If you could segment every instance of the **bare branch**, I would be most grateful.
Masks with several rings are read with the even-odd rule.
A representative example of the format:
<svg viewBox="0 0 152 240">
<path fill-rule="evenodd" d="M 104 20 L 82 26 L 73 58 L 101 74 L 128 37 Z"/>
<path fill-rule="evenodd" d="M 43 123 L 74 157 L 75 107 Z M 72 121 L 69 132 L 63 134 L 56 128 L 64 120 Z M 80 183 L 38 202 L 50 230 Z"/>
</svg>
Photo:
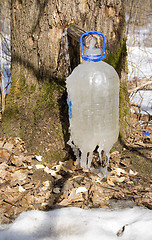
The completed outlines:
<svg viewBox="0 0 152 240">
<path fill-rule="evenodd" d="M 129 93 L 137 92 L 138 91 L 144 88 L 144 87 L 149 85 L 152 84 L 152 80 L 149 81 L 133 89 L 128 90 Z"/>
</svg>

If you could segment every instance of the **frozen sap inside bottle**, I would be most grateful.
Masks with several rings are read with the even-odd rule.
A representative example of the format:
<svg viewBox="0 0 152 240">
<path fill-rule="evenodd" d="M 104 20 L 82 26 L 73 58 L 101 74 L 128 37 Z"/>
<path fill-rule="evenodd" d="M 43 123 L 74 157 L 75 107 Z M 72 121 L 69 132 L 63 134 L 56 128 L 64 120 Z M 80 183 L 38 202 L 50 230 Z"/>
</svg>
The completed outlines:
<svg viewBox="0 0 152 240">
<path fill-rule="evenodd" d="M 69 143 L 72 147 L 78 159 L 79 155 L 77 149 L 81 151 L 80 165 L 85 168 L 86 167 L 90 168 L 92 159 L 92 153 L 98 145 L 99 156 L 101 161 L 101 150 L 105 151 L 107 157 L 109 158 L 109 152 L 113 145 L 117 140 L 119 132 L 119 78 L 117 73 L 114 68 L 105 62 L 101 61 L 94 61 L 89 59 L 78 65 L 73 71 L 66 81 L 66 85 L 68 94 L 70 126 L 69 128 L 70 132 L 70 138 Z M 95 48 L 95 42 L 93 37 L 90 43 L 90 47 L 86 52 L 86 56 L 92 59 L 97 59 L 97 55 L 98 56 L 102 55 L 100 49 Z"/>
</svg>

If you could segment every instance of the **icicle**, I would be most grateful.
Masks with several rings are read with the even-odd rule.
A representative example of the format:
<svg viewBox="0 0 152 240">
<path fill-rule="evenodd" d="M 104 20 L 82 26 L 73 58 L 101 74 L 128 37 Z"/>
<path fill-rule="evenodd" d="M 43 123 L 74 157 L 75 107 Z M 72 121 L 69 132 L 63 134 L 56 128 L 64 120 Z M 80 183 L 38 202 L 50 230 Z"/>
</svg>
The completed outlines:
<svg viewBox="0 0 152 240">
<path fill-rule="evenodd" d="M 91 168 L 91 164 L 93 156 L 93 152 L 90 152 L 88 158 L 88 168 L 90 169 Z"/>
<path fill-rule="evenodd" d="M 66 62 L 68 66 L 69 64 L 69 49 L 68 42 L 67 31 L 67 27 L 65 31 L 66 31 L 66 36 L 65 34 L 66 39 L 65 43 L 66 55 Z"/>
<path fill-rule="evenodd" d="M 82 152 L 81 155 L 80 164 L 82 168 L 87 168 L 87 152 Z"/>
<path fill-rule="evenodd" d="M 110 152 L 106 152 L 107 161 L 106 166 L 108 167 L 109 166 L 110 156 Z"/>
<path fill-rule="evenodd" d="M 106 176 L 107 178 L 108 170 L 107 169 L 109 165 L 110 156 L 110 152 L 106 152 L 105 159 L 105 166 L 106 167 L 102 168 L 102 172 L 105 178 Z"/>
<path fill-rule="evenodd" d="M 70 57 L 69 56 L 69 52 L 68 39 L 67 32 L 67 28 L 65 28 L 62 35 L 61 40 L 61 45 L 63 49 L 63 55 L 65 55 L 66 70 L 67 77 L 69 74 L 69 67 L 70 69 L 69 61 Z"/>
</svg>

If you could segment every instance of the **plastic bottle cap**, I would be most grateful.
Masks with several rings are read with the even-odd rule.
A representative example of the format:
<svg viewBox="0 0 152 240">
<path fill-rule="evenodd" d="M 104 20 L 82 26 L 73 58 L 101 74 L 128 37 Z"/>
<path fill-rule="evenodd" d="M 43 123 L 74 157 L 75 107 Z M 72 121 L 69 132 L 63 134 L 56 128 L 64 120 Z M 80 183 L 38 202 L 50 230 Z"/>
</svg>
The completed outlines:
<svg viewBox="0 0 152 240">
<path fill-rule="evenodd" d="M 105 36 L 101 33 L 97 31 L 90 31 L 88 32 L 87 32 L 83 34 L 82 35 L 80 39 L 81 49 L 81 55 L 82 59 L 84 59 L 86 61 L 92 61 L 96 62 L 100 61 L 104 58 L 106 57 L 105 48 Z M 98 40 L 94 37 L 93 36 L 90 42 L 89 48 L 86 51 L 84 55 L 83 39 L 86 36 L 90 34 L 94 34 L 101 35 L 103 38 L 103 54 L 102 56 L 101 51 L 100 49 L 95 47 L 97 41 Z"/>
</svg>

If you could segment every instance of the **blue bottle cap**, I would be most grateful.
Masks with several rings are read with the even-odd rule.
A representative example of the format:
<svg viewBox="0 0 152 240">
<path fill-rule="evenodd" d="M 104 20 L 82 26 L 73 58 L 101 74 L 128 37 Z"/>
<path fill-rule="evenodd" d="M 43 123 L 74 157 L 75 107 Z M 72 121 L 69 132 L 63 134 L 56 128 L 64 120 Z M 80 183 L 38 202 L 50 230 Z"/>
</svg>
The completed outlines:
<svg viewBox="0 0 152 240">
<path fill-rule="evenodd" d="M 86 61 L 91 61 L 96 62 L 100 61 L 104 58 L 106 57 L 105 46 L 105 38 L 104 34 L 100 33 L 102 32 L 94 31 L 89 31 L 83 34 L 82 35 L 80 38 L 81 51 L 81 55 L 82 59 L 84 59 Z M 101 54 L 94 55 L 90 54 L 91 55 L 87 54 L 84 54 L 83 38 L 87 36 L 88 35 L 90 34 L 94 35 L 93 34 L 101 35 L 103 38 L 103 55 Z"/>
</svg>

